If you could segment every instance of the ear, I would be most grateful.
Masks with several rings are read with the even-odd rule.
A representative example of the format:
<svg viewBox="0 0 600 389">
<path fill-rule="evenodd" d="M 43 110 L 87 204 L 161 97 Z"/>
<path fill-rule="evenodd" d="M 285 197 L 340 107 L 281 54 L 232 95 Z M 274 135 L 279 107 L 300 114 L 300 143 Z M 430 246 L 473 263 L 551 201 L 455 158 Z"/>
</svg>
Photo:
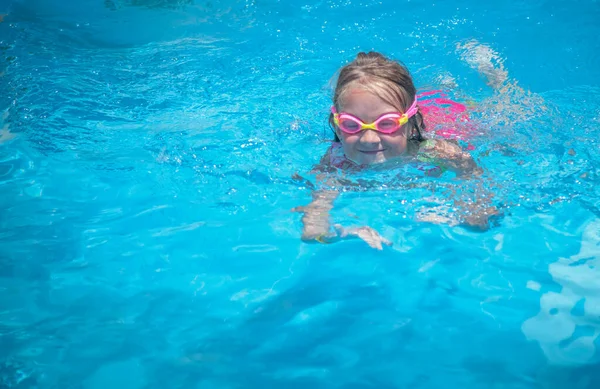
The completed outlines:
<svg viewBox="0 0 600 389">
<path fill-rule="evenodd" d="M 334 125 L 335 141 L 337 142 L 341 142 L 341 139 L 343 139 L 344 135 L 343 131 L 337 126 Z"/>
<path fill-rule="evenodd" d="M 410 118 L 408 123 L 407 124 L 407 131 L 406 133 L 407 139 L 418 139 L 423 136 L 422 135 L 419 130 L 420 127 L 422 127 L 423 120 L 421 115 L 416 115 L 411 118 Z"/>
<path fill-rule="evenodd" d="M 423 115 L 418 112 L 418 114 L 414 116 L 417 124 L 418 128 L 423 128 L 424 126 L 424 122 Z"/>
</svg>

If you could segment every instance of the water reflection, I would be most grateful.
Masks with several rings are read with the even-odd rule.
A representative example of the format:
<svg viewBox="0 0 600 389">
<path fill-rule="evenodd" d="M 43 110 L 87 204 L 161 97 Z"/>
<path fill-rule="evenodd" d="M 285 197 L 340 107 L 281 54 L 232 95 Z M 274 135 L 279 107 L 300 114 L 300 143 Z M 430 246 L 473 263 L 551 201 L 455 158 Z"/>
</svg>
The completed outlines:
<svg viewBox="0 0 600 389">
<path fill-rule="evenodd" d="M 105 0 L 104 3 L 106 7 L 112 10 L 116 10 L 123 6 L 132 6 L 153 7 L 157 7 L 174 8 L 183 6 L 187 5 L 191 5 L 195 2 L 192 0 Z"/>
<path fill-rule="evenodd" d="M 597 341 L 600 334 L 600 269 L 600 219 L 596 219 L 588 224 L 583 231 L 579 253 L 567 258 L 562 258 L 549 266 L 549 271 L 555 282 L 562 286 L 562 290 L 558 292 L 552 291 L 542 294 L 540 301 L 540 311 L 536 316 L 529 319 L 523 324 L 522 329 L 528 339 L 538 342 L 546 357 L 551 364 L 565 365 L 577 365 L 586 364 L 597 360 Z"/>
</svg>

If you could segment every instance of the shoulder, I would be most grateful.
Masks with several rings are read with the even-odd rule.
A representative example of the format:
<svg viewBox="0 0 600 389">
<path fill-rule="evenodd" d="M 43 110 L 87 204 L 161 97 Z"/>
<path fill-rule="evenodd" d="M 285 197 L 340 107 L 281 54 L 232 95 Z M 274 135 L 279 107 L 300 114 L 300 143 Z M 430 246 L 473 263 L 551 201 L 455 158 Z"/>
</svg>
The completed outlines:
<svg viewBox="0 0 600 389">
<path fill-rule="evenodd" d="M 311 173 L 325 173 L 334 171 L 336 167 L 342 164 L 345 158 L 344 157 L 343 150 L 339 142 L 332 142 L 330 146 L 321 158 L 319 162 L 312 168 Z"/>
<path fill-rule="evenodd" d="M 461 147 L 456 141 L 440 139 L 427 139 L 419 144 L 419 154 L 427 154 L 433 156 L 442 157 L 459 158 L 471 155 Z"/>
<path fill-rule="evenodd" d="M 420 143 L 417 158 L 422 161 L 433 162 L 442 165 L 446 168 L 451 170 L 459 174 L 478 173 L 482 170 L 477 165 L 469 152 L 463 149 L 457 142 L 449 140 L 433 139 L 429 139 Z"/>
</svg>

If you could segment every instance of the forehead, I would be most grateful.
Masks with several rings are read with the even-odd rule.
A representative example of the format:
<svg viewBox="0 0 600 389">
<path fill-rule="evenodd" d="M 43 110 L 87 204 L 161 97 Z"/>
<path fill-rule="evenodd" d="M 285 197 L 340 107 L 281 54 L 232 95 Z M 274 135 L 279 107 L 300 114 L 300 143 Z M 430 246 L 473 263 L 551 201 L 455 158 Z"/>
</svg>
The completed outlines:
<svg viewBox="0 0 600 389">
<path fill-rule="evenodd" d="M 373 121 L 383 114 L 397 111 L 397 109 L 386 102 L 373 92 L 359 86 L 355 87 L 350 87 L 339 99 L 340 110 L 358 117 L 364 121 Z"/>
</svg>

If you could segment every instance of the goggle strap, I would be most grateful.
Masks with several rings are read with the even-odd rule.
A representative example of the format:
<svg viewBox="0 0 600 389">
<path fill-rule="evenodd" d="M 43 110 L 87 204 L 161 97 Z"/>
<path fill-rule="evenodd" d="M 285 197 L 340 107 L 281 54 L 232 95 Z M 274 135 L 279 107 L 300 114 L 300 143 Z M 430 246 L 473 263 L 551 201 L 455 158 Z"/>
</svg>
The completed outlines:
<svg viewBox="0 0 600 389">
<path fill-rule="evenodd" d="M 405 115 L 407 119 L 411 117 L 417 113 L 418 112 L 417 101 L 417 96 L 415 96 L 415 98 L 411 106 L 410 107 L 404 114 Z"/>
</svg>

